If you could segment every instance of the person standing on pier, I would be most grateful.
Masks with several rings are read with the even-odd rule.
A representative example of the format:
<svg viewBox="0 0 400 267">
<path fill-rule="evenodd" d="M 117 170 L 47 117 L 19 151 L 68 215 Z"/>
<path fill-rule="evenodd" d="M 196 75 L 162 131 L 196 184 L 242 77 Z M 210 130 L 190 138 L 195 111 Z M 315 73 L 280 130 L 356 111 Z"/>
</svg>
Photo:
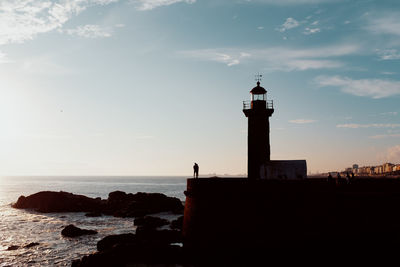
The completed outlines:
<svg viewBox="0 0 400 267">
<path fill-rule="evenodd" d="M 198 178 L 199 170 L 199 165 L 196 163 L 195 162 L 193 167 L 194 171 L 194 178 Z"/>
</svg>

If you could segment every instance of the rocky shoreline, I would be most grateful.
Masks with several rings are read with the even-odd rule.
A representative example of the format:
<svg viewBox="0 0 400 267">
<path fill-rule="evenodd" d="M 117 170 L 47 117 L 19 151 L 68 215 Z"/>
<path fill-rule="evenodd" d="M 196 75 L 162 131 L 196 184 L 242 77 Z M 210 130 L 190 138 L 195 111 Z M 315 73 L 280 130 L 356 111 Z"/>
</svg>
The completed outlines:
<svg viewBox="0 0 400 267">
<path fill-rule="evenodd" d="M 139 193 L 133 194 L 120 191 L 111 192 L 107 199 L 92 198 L 65 192 L 42 191 L 26 197 L 20 196 L 17 202 L 11 205 L 15 209 L 32 209 L 40 213 L 61 212 L 86 212 L 86 216 L 93 217 L 107 215 L 118 217 L 133 217 L 136 228 L 136 233 L 123 234 L 106 236 L 97 243 L 97 252 L 72 261 L 72 266 L 134 266 L 138 264 L 142 266 L 150 266 L 156 264 L 162 266 L 173 266 L 180 265 L 191 266 L 188 259 L 185 255 L 182 244 L 183 204 L 178 198 L 171 197 L 158 193 Z M 78 236 L 97 234 L 96 229 L 81 229 L 73 225 L 68 225 L 60 232 L 64 237 L 74 238 Z M 158 213 L 169 213 L 179 216 L 177 220 L 171 221 L 153 216 Z"/>
<path fill-rule="evenodd" d="M 149 214 L 164 212 L 171 212 L 175 214 L 182 214 L 184 207 L 182 203 L 178 198 L 170 197 L 160 193 L 144 193 L 140 192 L 135 194 L 116 191 L 109 193 L 108 199 L 92 198 L 86 196 L 73 194 L 66 192 L 42 191 L 26 197 L 20 196 L 17 202 L 11 205 L 13 208 L 22 209 L 32 209 L 38 212 L 44 213 L 57 212 L 87 212 L 87 216 L 92 216 L 111 215 L 117 217 L 140 217 Z"/>
</svg>

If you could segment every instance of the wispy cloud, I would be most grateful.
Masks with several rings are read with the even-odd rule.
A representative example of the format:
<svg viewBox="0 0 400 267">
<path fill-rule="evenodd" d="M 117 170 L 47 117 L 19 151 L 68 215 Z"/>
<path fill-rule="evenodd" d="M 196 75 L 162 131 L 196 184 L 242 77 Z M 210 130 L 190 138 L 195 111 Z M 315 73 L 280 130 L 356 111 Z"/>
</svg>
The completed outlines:
<svg viewBox="0 0 400 267">
<path fill-rule="evenodd" d="M 304 29 L 302 33 L 306 35 L 316 34 L 317 33 L 321 32 L 321 28 L 316 26 L 320 24 L 318 20 L 314 20 L 314 21 L 310 23 L 309 21 L 312 17 L 313 16 L 308 16 L 303 20 L 299 21 L 291 17 L 287 18 L 285 22 L 277 28 L 274 30 L 276 30 L 283 33 L 291 29 L 299 27 L 300 25 L 309 24 Z"/>
<path fill-rule="evenodd" d="M 399 128 L 400 126 L 400 124 L 382 124 L 374 123 L 372 124 L 339 124 L 335 126 L 338 128 L 348 128 L 352 129 L 367 128 Z"/>
<path fill-rule="evenodd" d="M 252 2 L 263 3 L 273 5 L 303 5 L 316 4 L 329 3 L 340 2 L 343 0 L 244 0 L 247 2 Z"/>
<path fill-rule="evenodd" d="M 243 62 L 254 61 L 259 61 L 265 64 L 265 68 L 269 70 L 290 71 L 315 69 L 336 68 L 344 66 L 344 63 L 338 60 L 334 60 L 331 58 L 357 53 L 360 48 L 356 45 L 339 45 L 335 46 L 331 46 L 314 48 L 301 49 L 278 47 L 272 47 L 261 49 L 244 49 L 230 48 L 191 50 L 178 52 L 183 56 L 200 60 L 213 61 L 225 64 L 229 66 L 237 65 Z"/>
<path fill-rule="evenodd" d="M 394 111 L 390 112 L 384 112 L 380 114 L 386 116 L 387 115 L 394 116 L 398 115 L 398 112 Z"/>
<path fill-rule="evenodd" d="M 21 43 L 25 41 L 34 39 L 39 34 L 48 32 L 62 28 L 63 25 L 74 16 L 77 15 L 89 7 L 97 5 L 107 5 L 111 3 L 118 2 L 118 0 L 61 0 L 53 1 L 31 0 L 2 0 L 0 3 L 0 44 L 17 43 Z"/>
<path fill-rule="evenodd" d="M 381 74 L 386 75 L 393 75 L 397 73 L 393 72 L 382 71 L 381 73 L 380 71 Z"/>
<path fill-rule="evenodd" d="M 384 49 L 382 50 L 378 49 L 377 51 L 376 49 L 378 56 L 379 54 L 380 59 L 385 60 L 396 60 L 400 59 L 400 54 L 397 49 Z"/>
<path fill-rule="evenodd" d="M 373 139 L 377 139 L 392 138 L 399 138 L 400 136 L 400 134 L 383 134 L 379 135 L 369 136 L 369 138 Z"/>
<path fill-rule="evenodd" d="M 281 31 L 279 32 L 284 32 L 291 29 L 298 27 L 301 24 L 298 21 L 293 18 L 289 17 L 290 18 L 287 18 L 285 22 L 279 27 L 275 30 Z"/>
<path fill-rule="evenodd" d="M 373 16 L 368 16 L 368 21 L 365 27 L 368 30 L 376 34 L 388 34 L 393 35 L 400 36 L 400 13 L 392 12 L 394 13 L 388 13 L 376 14 Z"/>
<path fill-rule="evenodd" d="M 400 145 L 395 145 L 397 146 L 389 147 L 386 152 L 386 157 L 388 161 L 399 162 L 400 160 Z"/>
<path fill-rule="evenodd" d="M 312 28 L 306 27 L 303 33 L 307 35 L 318 33 L 321 31 L 320 28 Z"/>
<path fill-rule="evenodd" d="M 335 76 L 318 76 L 313 80 L 321 87 L 331 86 L 338 87 L 344 92 L 352 95 L 370 97 L 376 99 L 388 97 L 400 94 L 400 82 L 398 81 L 387 80 L 377 79 L 363 79 L 355 80 L 347 77 Z"/>
<path fill-rule="evenodd" d="M 0 51 L 0 63 L 7 63 L 10 61 L 7 59 L 7 55 L 4 53 Z"/>
<path fill-rule="evenodd" d="M 65 32 L 70 35 L 74 35 L 87 38 L 99 38 L 110 37 L 112 34 L 112 29 L 109 27 L 102 27 L 98 25 L 86 25 L 82 26 L 78 26 L 77 28 L 73 29 L 66 29 Z"/>
<path fill-rule="evenodd" d="M 289 120 L 290 123 L 299 124 L 307 124 L 316 122 L 316 120 L 308 119 L 297 119 L 293 120 Z"/>
<path fill-rule="evenodd" d="M 135 6 L 138 10 L 143 10 L 141 11 L 147 10 L 151 10 L 158 7 L 171 5 L 174 4 L 179 3 L 183 3 L 192 4 L 196 2 L 196 0 L 131 0 L 131 1 Z"/>
</svg>

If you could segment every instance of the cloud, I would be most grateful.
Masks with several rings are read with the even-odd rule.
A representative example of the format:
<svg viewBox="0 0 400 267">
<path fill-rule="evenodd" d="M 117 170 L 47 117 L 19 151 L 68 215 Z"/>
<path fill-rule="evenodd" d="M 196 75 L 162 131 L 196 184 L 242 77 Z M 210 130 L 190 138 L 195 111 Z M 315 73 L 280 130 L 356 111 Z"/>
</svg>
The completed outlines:
<svg viewBox="0 0 400 267">
<path fill-rule="evenodd" d="M 369 136 L 369 138 L 373 139 L 377 139 L 392 138 L 399 138 L 400 136 L 400 134 L 383 134 L 381 135 Z"/>
<path fill-rule="evenodd" d="M 380 72 L 381 74 L 386 75 L 393 75 L 397 73 L 395 72 L 391 72 L 384 71 Z"/>
<path fill-rule="evenodd" d="M 64 31 L 70 35 L 74 35 L 87 38 L 99 38 L 110 37 L 112 33 L 112 29 L 108 27 L 101 27 L 98 25 L 86 25 L 82 26 L 78 26 L 77 28 L 73 29 L 67 29 Z"/>
<path fill-rule="evenodd" d="M 383 49 L 385 50 L 376 49 L 378 56 L 379 54 L 380 59 L 385 60 L 395 60 L 400 59 L 400 53 L 395 49 Z"/>
<path fill-rule="evenodd" d="M 318 4 L 329 3 L 340 2 L 343 0 L 244 0 L 247 2 L 252 2 L 268 4 L 273 5 L 301 5 Z"/>
<path fill-rule="evenodd" d="M 312 28 L 306 27 L 303 33 L 307 35 L 318 33 L 321 31 L 320 28 Z"/>
<path fill-rule="evenodd" d="M 344 64 L 337 60 L 332 60 L 331 58 L 357 53 L 359 49 L 359 47 L 355 45 L 339 45 L 333 46 L 301 49 L 295 48 L 271 47 L 260 49 L 245 49 L 229 48 L 213 49 L 191 50 L 178 52 L 183 56 L 200 60 L 219 62 L 231 66 L 240 64 L 244 62 L 253 61 L 258 61 L 265 64 L 265 68 L 269 70 L 290 71 L 302 71 L 312 69 L 321 69 L 342 67 Z"/>
<path fill-rule="evenodd" d="M 196 0 L 131 0 L 131 1 L 135 6 L 138 10 L 142 10 L 143 11 L 147 10 L 151 10 L 158 7 L 171 5 L 174 4 L 179 3 L 183 3 L 192 4 L 196 2 Z"/>
<path fill-rule="evenodd" d="M 285 22 L 284 22 L 279 28 L 275 29 L 281 32 L 284 32 L 293 28 L 295 28 L 299 26 L 300 24 L 298 21 L 290 17 L 288 18 L 287 18 Z"/>
<path fill-rule="evenodd" d="M 369 97 L 376 99 L 388 97 L 400 94 L 400 82 L 396 81 L 377 79 L 365 79 L 355 80 L 347 77 L 335 76 L 318 76 L 313 80 L 321 87 L 325 87 L 330 86 L 339 87 L 342 92 L 358 96 L 362 96 Z"/>
<path fill-rule="evenodd" d="M 399 162 L 400 160 L 400 145 L 395 145 L 397 146 L 389 147 L 386 152 L 386 157 L 388 161 Z"/>
<path fill-rule="evenodd" d="M 372 124 L 339 124 L 335 126 L 338 128 L 348 128 L 352 129 L 367 128 L 399 128 L 400 126 L 400 124 L 380 124 L 374 123 Z"/>
<path fill-rule="evenodd" d="M 316 120 L 308 119 L 298 119 L 294 120 L 289 120 L 290 123 L 299 124 L 307 124 L 316 122 Z"/>
<path fill-rule="evenodd" d="M 4 53 L 0 51 L 0 64 L 2 63 L 6 63 L 11 62 L 7 59 L 7 55 Z"/>
<path fill-rule="evenodd" d="M 2 0 L 0 3 L 0 44 L 17 43 L 21 43 L 25 41 L 34 39 L 39 34 L 48 32 L 62 28 L 63 25 L 74 16 L 76 16 L 89 7 L 97 5 L 107 5 L 111 3 L 118 2 L 118 0 L 59 0 L 55 1 L 45 0 Z"/>
<path fill-rule="evenodd" d="M 376 34 L 386 34 L 400 36 L 400 13 L 396 13 L 392 12 L 394 13 L 386 13 L 378 15 L 370 16 L 368 16 L 368 20 L 367 24 L 365 28 L 371 32 L 375 33 Z"/>
<path fill-rule="evenodd" d="M 395 116 L 399 113 L 395 111 L 391 111 L 393 112 L 385 112 L 380 114 L 385 116 L 387 115 L 394 116 Z"/>
</svg>

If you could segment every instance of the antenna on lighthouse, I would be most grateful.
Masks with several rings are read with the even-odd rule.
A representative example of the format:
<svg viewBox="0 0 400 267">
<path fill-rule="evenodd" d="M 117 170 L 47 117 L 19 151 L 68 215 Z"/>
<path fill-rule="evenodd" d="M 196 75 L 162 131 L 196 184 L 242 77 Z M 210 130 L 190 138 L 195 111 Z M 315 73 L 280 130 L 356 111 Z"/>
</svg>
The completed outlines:
<svg viewBox="0 0 400 267">
<path fill-rule="evenodd" d="M 255 75 L 255 82 L 256 80 L 258 84 L 262 79 L 262 74 L 258 73 L 259 74 Z"/>
</svg>

